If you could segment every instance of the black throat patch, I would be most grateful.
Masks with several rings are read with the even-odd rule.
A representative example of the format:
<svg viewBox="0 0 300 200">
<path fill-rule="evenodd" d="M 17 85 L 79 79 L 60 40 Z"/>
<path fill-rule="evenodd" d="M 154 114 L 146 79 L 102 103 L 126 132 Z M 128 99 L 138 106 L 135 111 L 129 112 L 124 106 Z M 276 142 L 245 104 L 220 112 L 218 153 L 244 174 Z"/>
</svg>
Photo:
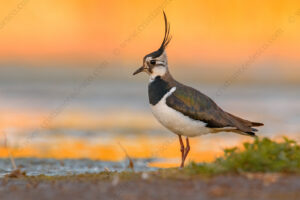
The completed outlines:
<svg viewBox="0 0 300 200">
<path fill-rule="evenodd" d="M 160 78 L 162 77 L 158 76 L 150 83 L 149 82 L 148 89 L 149 103 L 152 105 L 156 105 L 163 97 L 171 88 L 167 82 Z"/>
</svg>

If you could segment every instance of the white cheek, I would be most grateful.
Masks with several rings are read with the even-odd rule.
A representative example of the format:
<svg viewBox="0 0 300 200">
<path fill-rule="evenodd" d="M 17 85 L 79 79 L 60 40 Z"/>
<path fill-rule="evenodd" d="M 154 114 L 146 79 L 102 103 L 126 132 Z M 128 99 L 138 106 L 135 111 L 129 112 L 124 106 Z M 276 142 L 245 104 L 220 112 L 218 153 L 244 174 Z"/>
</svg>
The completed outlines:
<svg viewBox="0 0 300 200">
<path fill-rule="evenodd" d="M 166 68 L 164 67 L 154 67 L 152 70 L 152 72 L 150 76 L 150 77 L 152 80 L 157 76 L 161 76 L 165 75 L 166 71 Z"/>
</svg>

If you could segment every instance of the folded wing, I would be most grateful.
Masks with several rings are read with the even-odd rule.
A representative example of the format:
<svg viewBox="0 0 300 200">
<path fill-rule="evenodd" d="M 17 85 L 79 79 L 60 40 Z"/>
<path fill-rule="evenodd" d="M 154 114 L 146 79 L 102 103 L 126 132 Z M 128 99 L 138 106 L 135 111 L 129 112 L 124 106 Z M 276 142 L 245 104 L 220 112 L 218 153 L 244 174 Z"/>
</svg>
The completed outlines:
<svg viewBox="0 0 300 200">
<path fill-rule="evenodd" d="M 220 128 L 231 127 L 243 132 L 251 135 L 255 135 L 252 131 L 258 131 L 251 126 L 262 126 L 262 123 L 252 122 L 235 116 L 222 110 L 215 102 L 205 95 L 198 91 L 192 88 L 178 83 L 175 92 L 166 99 L 166 104 L 176 110 L 182 113 L 192 119 L 201 121 L 206 123 L 206 127 L 213 128 Z"/>
</svg>

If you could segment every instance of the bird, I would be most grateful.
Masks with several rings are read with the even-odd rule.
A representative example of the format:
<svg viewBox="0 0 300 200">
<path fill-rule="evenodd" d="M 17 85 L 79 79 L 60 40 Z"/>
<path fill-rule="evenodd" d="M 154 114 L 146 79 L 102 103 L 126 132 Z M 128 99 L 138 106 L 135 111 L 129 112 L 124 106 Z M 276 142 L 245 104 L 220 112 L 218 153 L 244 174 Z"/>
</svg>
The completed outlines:
<svg viewBox="0 0 300 200">
<path fill-rule="evenodd" d="M 166 13 L 163 11 L 164 22 L 165 26 L 165 31 L 163 40 L 158 50 L 144 56 L 143 61 L 143 65 L 132 74 L 135 75 L 144 72 L 149 75 L 148 94 L 149 102 L 152 112 L 155 117 L 161 124 L 172 132 L 178 135 L 180 145 L 181 157 L 181 161 L 180 168 L 183 168 L 187 156 L 191 149 L 189 139 L 191 137 L 199 136 L 211 133 L 227 132 L 231 132 L 249 136 L 256 137 L 257 129 L 252 127 L 264 126 L 263 123 L 246 120 L 229 113 L 225 111 L 221 108 L 209 97 L 197 90 L 181 83 L 174 79 L 169 70 L 167 54 L 166 53 L 166 49 L 172 38 L 170 34 L 170 24 L 167 19 Z M 182 137 L 186 137 L 186 144 L 185 146 Z"/>
</svg>

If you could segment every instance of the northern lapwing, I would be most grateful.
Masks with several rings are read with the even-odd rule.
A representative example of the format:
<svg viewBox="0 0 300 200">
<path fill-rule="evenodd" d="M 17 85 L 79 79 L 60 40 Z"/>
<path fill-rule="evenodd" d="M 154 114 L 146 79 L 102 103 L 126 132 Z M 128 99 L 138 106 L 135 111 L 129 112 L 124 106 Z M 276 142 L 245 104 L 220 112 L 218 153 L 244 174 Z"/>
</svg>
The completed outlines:
<svg viewBox="0 0 300 200">
<path fill-rule="evenodd" d="M 211 99 L 209 97 L 193 88 L 180 83 L 173 78 L 170 73 L 168 67 L 168 62 L 165 49 L 171 40 L 170 31 L 170 25 L 167 20 L 165 12 L 163 12 L 165 25 L 165 32 L 163 41 L 159 49 L 147 55 L 143 59 L 143 65 L 132 74 L 135 75 L 141 72 L 146 72 L 150 77 L 148 88 L 149 101 L 153 114 L 162 125 L 173 132 L 178 135 L 181 148 L 182 161 L 180 166 L 184 167 L 185 160 L 190 150 L 189 137 L 193 137 L 210 133 L 227 132 L 231 132 L 251 136 L 255 136 L 256 129 L 252 127 L 262 126 L 264 124 L 246 120 L 233 115 L 223 110 Z M 186 136 L 186 148 L 184 145 L 182 138 L 182 136 Z"/>
</svg>

